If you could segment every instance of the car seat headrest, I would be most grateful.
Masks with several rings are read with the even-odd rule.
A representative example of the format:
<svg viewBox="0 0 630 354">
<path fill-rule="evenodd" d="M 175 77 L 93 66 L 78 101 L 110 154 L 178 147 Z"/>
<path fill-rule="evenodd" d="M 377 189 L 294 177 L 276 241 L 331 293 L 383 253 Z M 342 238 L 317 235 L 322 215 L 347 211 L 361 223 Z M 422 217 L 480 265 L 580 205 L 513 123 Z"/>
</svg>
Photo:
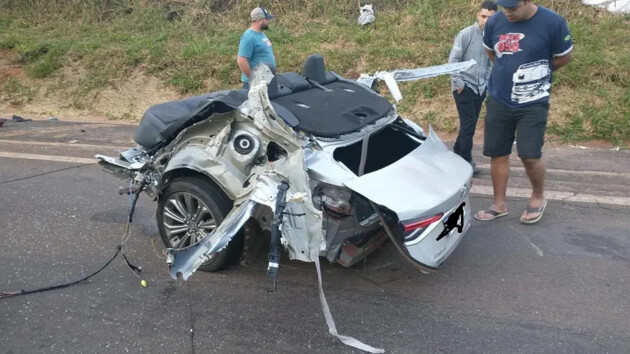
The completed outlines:
<svg viewBox="0 0 630 354">
<path fill-rule="evenodd" d="M 304 63 L 302 75 L 308 79 L 316 81 L 321 84 L 325 84 L 331 82 L 331 75 L 327 75 L 324 62 L 322 55 L 318 54 L 315 54 L 308 56 Z"/>
</svg>

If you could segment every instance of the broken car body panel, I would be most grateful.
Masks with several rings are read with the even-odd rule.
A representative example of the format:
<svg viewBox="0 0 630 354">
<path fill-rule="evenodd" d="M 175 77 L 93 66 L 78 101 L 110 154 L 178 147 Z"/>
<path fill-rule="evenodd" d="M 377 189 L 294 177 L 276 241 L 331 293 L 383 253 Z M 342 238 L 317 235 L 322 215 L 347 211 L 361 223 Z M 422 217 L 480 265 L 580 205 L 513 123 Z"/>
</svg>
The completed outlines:
<svg viewBox="0 0 630 354">
<path fill-rule="evenodd" d="M 268 89 L 275 77 L 264 64 L 254 69 L 250 91 L 223 91 L 183 102 L 189 107 L 200 106 L 183 119 L 168 117 L 157 123 L 142 122 L 135 139 L 145 142 L 145 149 L 122 155 L 120 163 L 114 159 L 101 157 L 104 164 L 123 169 L 143 163 L 143 167 L 128 172 L 140 189 L 149 181 L 157 200 L 173 178 L 185 179 L 194 172 L 206 176 L 234 203 L 233 209 L 212 232 L 195 244 L 183 248 L 167 250 L 172 276 L 186 279 L 214 254 L 223 250 L 250 219 L 255 220 L 263 231 L 271 231 L 279 185 L 285 183 L 289 185 L 279 226 L 282 244 L 292 258 L 313 263 L 320 255 L 349 266 L 360 259 L 345 253 L 360 248 L 365 251 L 360 256 L 365 257 L 383 241 L 382 217 L 374 207 L 386 214 L 392 240 L 398 243 L 410 258 L 429 269 L 437 269 L 452 252 L 469 226 L 470 217 L 468 195 L 472 169 L 466 162 L 449 151 L 431 129 L 427 138 L 418 125 L 399 116 L 395 107 L 371 89 L 323 70 L 323 59 L 309 57 L 302 76 L 294 73 L 279 74 L 278 80 L 283 80 L 271 101 Z M 388 75 L 401 80 L 433 76 L 465 69 L 470 63 L 458 63 L 457 68 L 448 65 L 423 71 L 406 71 Z M 408 226 L 434 213 L 442 215 L 421 229 Z M 337 111 L 327 111 L 321 100 L 328 100 Z M 163 127 L 151 132 L 150 125 Z M 133 156 L 133 161 L 125 161 L 125 156 Z M 312 73 L 312 68 L 319 68 L 320 72 Z"/>
</svg>

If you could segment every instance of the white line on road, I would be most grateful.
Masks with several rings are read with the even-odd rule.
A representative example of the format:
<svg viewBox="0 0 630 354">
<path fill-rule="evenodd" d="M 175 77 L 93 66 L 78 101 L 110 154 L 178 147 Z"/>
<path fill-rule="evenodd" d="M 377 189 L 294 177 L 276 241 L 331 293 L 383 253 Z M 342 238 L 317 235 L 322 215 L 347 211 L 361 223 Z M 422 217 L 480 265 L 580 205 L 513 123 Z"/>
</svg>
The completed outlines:
<svg viewBox="0 0 630 354">
<path fill-rule="evenodd" d="M 98 162 L 98 159 L 92 158 L 83 158 L 63 156 L 46 155 L 36 154 L 17 153 L 9 152 L 0 152 L 0 157 L 22 159 L 38 160 L 49 161 L 64 162 L 86 164 L 92 164 Z"/>
<path fill-rule="evenodd" d="M 606 204 L 630 206 L 630 198 L 626 197 L 605 196 L 566 192 L 556 191 L 551 191 L 547 190 L 545 193 L 545 198 L 549 200 L 554 200 L 570 202 L 577 202 L 601 204 Z M 470 194 L 484 195 L 493 196 L 493 186 L 477 185 L 473 184 Z M 507 193 L 508 197 L 512 197 L 529 198 L 531 194 L 531 189 L 513 188 L 508 188 Z"/>
<path fill-rule="evenodd" d="M 59 142 L 52 142 L 30 141 L 24 141 L 12 140 L 0 139 L 0 143 L 13 144 L 21 145 L 44 146 L 72 147 L 78 148 L 99 149 L 127 150 L 131 147 L 116 146 L 108 145 L 102 145 L 84 144 L 78 143 L 74 144 Z"/>
<path fill-rule="evenodd" d="M 621 177 L 630 179 L 630 173 L 618 172 L 601 171 L 581 170 L 575 170 L 553 169 L 546 169 L 546 173 L 552 173 L 572 175 L 588 175 L 593 176 L 616 177 Z M 511 166 L 510 169 L 514 171 L 518 171 L 523 172 L 525 171 L 524 167 Z M 479 165 L 475 165 L 479 168 L 490 170 L 490 164 L 481 164 Z"/>
<path fill-rule="evenodd" d="M 539 257 L 543 257 L 544 255 L 543 251 L 535 244 L 531 241 L 531 240 L 521 229 L 514 227 L 510 225 L 509 228 L 524 238 L 534 249 L 538 255 Z"/>
<path fill-rule="evenodd" d="M 630 197 L 603 196 L 577 193 L 554 191 L 545 191 L 545 195 L 547 199 L 571 202 L 576 202 L 617 205 L 630 206 Z M 98 159 L 92 158 L 83 158 L 64 156 L 59 156 L 35 154 L 18 153 L 8 152 L 0 152 L 0 157 L 22 159 L 64 162 L 86 164 L 92 164 L 98 162 Z M 489 196 L 493 195 L 493 187 L 489 186 L 473 184 L 470 194 L 484 195 Z M 531 191 L 530 189 L 514 188 L 508 188 L 508 197 L 514 197 L 529 198 Z"/>
</svg>

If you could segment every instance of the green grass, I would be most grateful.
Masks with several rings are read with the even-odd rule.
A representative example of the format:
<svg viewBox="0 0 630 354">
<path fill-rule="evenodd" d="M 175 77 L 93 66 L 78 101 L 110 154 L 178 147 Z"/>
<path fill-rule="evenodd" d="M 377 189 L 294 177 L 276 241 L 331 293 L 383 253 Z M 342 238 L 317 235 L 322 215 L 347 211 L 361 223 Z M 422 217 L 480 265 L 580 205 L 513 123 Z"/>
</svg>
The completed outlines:
<svg viewBox="0 0 630 354">
<path fill-rule="evenodd" d="M 0 49 L 19 55 L 28 78 L 51 82 L 59 78 L 64 70 L 77 70 L 81 76 L 71 87 L 74 96 L 67 99 L 75 106 L 87 105 L 90 93 L 97 92 L 139 70 L 148 75 L 155 75 L 184 95 L 192 95 L 223 87 L 238 87 L 239 73 L 235 60 L 239 37 L 247 27 L 247 15 L 253 6 L 266 5 L 277 17 L 267 34 L 273 43 L 280 71 L 298 71 L 307 55 L 318 52 L 323 54 L 329 69 L 343 75 L 356 71 L 367 72 L 441 64 L 447 60 L 453 37 L 462 28 L 474 22 L 474 10 L 469 0 L 385 0 L 376 3 L 377 19 L 375 24 L 363 28 L 355 24 L 358 14 L 355 1 L 318 0 L 255 1 L 247 0 L 22 0 L 0 0 Z M 575 42 L 573 61 L 555 75 L 552 105 L 568 106 L 550 117 L 549 131 L 565 140 L 605 139 L 617 143 L 630 141 L 630 48 L 622 40 L 630 36 L 630 16 L 613 15 L 571 0 L 539 0 L 539 4 L 549 7 L 567 17 Z M 437 105 L 453 105 L 447 77 L 400 85 L 405 98 L 399 105 L 401 112 L 420 122 L 429 122 L 439 129 L 450 131 L 457 129 L 457 117 Z M 21 88 L 10 91 L 12 101 L 21 95 L 37 101 L 37 90 L 18 80 L 3 85 Z"/>
</svg>

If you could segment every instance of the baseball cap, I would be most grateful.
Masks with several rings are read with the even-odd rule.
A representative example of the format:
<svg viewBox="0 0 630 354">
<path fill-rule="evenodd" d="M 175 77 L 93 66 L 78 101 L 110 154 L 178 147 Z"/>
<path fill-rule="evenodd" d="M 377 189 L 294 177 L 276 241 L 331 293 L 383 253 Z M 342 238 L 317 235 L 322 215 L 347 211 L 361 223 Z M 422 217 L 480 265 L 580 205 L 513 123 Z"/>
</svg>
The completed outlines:
<svg viewBox="0 0 630 354">
<path fill-rule="evenodd" d="M 269 20 L 274 18 L 275 16 L 269 13 L 267 9 L 263 7 L 257 7 L 251 11 L 250 18 L 253 21 L 259 20 L 264 18 L 265 19 Z"/>
<path fill-rule="evenodd" d="M 498 0 L 495 2 L 499 5 L 500 5 L 505 8 L 511 8 L 516 7 L 521 0 Z"/>
</svg>

